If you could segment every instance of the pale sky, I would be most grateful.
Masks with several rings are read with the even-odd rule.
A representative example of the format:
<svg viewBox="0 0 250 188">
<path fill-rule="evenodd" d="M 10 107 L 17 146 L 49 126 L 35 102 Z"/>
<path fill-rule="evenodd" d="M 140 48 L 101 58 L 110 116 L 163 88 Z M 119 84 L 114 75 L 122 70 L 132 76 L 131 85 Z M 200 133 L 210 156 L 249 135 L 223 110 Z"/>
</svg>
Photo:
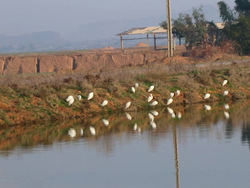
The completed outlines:
<svg viewBox="0 0 250 188">
<path fill-rule="evenodd" d="M 55 31 L 64 34 L 73 30 L 83 24 L 111 20 L 124 20 L 138 18 L 162 16 L 166 14 L 166 0 L 0 0 L 1 9 L 0 10 L 0 34 L 9 35 L 19 35 L 25 33 L 44 31 Z M 180 13 L 193 7 L 198 7 L 201 5 L 211 5 L 217 8 L 217 3 L 219 0 L 171 0 L 172 13 Z M 234 6 L 234 0 L 224 0 L 232 7 Z"/>
</svg>

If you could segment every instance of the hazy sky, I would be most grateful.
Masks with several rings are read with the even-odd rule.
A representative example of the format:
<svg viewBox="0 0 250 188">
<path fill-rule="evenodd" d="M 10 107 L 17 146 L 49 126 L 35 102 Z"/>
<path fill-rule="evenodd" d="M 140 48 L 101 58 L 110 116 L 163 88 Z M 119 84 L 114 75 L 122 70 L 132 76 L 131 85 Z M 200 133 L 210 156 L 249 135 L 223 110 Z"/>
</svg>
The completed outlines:
<svg viewBox="0 0 250 188">
<path fill-rule="evenodd" d="M 162 16 L 166 14 L 166 0 L 0 0 L 1 7 L 0 12 L 0 34 L 11 35 L 19 35 L 24 33 L 28 33 L 40 31 L 46 31 L 50 30 L 59 32 L 63 34 L 70 32 L 83 24 L 102 21 L 113 20 L 123 20 L 137 18 Z M 219 0 L 171 0 L 172 13 L 178 13 L 201 5 L 211 5 L 217 8 L 217 3 Z M 234 0 L 224 0 L 233 8 Z"/>
</svg>

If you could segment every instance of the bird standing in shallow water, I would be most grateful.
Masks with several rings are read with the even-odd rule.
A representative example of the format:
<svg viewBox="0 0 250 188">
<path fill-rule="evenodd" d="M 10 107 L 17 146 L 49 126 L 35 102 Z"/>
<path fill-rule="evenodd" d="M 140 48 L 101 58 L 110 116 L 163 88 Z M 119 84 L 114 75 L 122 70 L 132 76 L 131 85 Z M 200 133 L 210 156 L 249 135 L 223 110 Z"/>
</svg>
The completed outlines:
<svg viewBox="0 0 250 188">
<path fill-rule="evenodd" d="M 90 92 L 87 99 L 88 100 L 92 99 L 94 95 L 94 92 Z"/>
<path fill-rule="evenodd" d="M 90 133 L 93 135 L 96 135 L 96 131 L 94 127 L 90 126 L 89 131 L 90 129 Z"/>
<path fill-rule="evenodd" d="M 68 135 L 72 138 L 74 138 L 76 136 L 76 132 L 75 129 L 71 128 L 70 128 L 68 132 Z"/>
</svg>

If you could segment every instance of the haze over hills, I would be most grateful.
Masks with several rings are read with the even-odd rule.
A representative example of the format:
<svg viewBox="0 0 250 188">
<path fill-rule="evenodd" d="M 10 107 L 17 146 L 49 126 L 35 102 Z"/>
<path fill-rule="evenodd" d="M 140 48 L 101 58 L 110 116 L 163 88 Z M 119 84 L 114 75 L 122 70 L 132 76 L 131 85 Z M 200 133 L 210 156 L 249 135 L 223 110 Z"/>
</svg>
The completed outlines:
<svg viewBox="0 0 250 188">
<path fill-rule="evenodd" d="M 146 17 L 138 19 L 123 20 L 111 21 L 102 21 L 85 24 L 80 25 L 79 27 L 72 31 L 67 34 L 63 34 L 59 31 L 46 31 L 36 32 L 15 36 L 0 35 L 0 53 L 30 52 L 47 51 L 71 50 L 80 49 L 89 49 L 100 48 L 108 46 L 116 47 L 116 48 L 120 46 L 120 42 L 119 37 L 115 36 L 117 34 L 121 32 L 125 31 L 134 27 L 158 26 L 160 22 L 166 19 L 164 14 L 163 16 L 150 17 Z M 211 5 L 207 5 L 202 8 L 205 14 L 205 18 L 209 21 L 220 22 L 219 13 L 217 9 Z M 128 46 L 132 46 L 142 41 L 135 41 L 132 43 L 128 44 Z M 178 17 L 179 13 L 173 13 L 172 15 L 173 19 Z M 182 13 L 191 13 L 192 9 Z"/>
</svg>

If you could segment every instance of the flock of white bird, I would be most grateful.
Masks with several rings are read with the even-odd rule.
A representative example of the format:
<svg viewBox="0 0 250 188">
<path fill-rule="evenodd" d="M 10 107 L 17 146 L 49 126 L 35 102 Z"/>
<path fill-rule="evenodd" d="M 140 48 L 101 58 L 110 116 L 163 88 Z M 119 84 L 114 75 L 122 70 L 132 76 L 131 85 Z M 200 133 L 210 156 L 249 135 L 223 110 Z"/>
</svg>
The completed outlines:
<svg viewBox="0 0 250 188">
<path fill-rule="evenodd" d="M 155 89 L 155 85 L 151 85 L 148 89 L 148 93 L 150 93 L 147 99 L 148 104 L 153 107 L 157 105 L 159 101 L 153 100 L 154 98 L 153 94 L 151 92 Z M 153 110 L 152 111 L 148 113 L 149 123 L 153 129 L 157 129 L 157 125 L 154 120 L 156 116 L 160 115 L 157 111 Z M 167 102 L 167 106 L 168 106 L 173 103 L 174 99 L 173 100 L 174 96 L 178 96 L 182 93 L 181 92 L 180 90 L 176 90 L 176 93 L 172 92 L 170 93 L 170 97 Z M 183 115 L 179 112 L 174 112 L 174 110 L 169 107 L 167 107 L 168 112 L 171 116 L 172 118 L 176 118 L 176 115 L 179 120 L 182 116 Z M 66 98 L 66 102 L 67 101 L 69 106 L 73 104 L 74 102 L 74 97 L 71 95 Z M 70 128 L 68 132 L 69 136 L 73 138 L 76 136 L 76 132 L 74 128 Z M 139 83 L 135 83 L 135 86 L 131 86 L 131 90 L 134 94 L 139 86 Z M 89 129 L 90 133 L 94 136 L 96 135 L 96 131 L 94 127 L 90 126 Z M 141 128 L 135 122 L 134 127 L 134 131 L 136 131 L 141 132 Z M 125 110 L 129 109 L 132 103 L 133 102 L 129 101 L 125 104 Z M 94 92 L 90 92 L 88 95 L 87 100 L 91 100 L 94 96 Z M 103 107 L 108 105 L 108 100 L 104 100 L 99 106 Z M 105 119 L 102 119 L 102 123 L 106 126 L 109 126 L 109 120 Z M 211 97 L 211 93 L 207 93 L 203 96 L 204 100 L 208 99 Z M 205 110 L 209 111 L 212 109 L 210 105 L 206 104 L 204 106 Z M 127 112 L 125 112 L 126 117 L 128 120 L 132 120 L 132 116 Z M 229 112 L 225 111 L 224 110 L 224 115 L 228 120 L 230 117 Z M 228 82 L 228 80 L 224 80 L 221 86 L 225 86 Z M 224 106 L 225 110 L 229 110 L 229 106 L 228 104 L 224 104 Z M 223 93 L 223 97 L 224 96 L 228 95 L 229 91 L 225 90 Z M 78 100 L 82 100 L 82 96 L 78 94 Z M 83 129 L 80 130 L 80 134 L 82 137 L 83 133 Z"/>
</svg>

